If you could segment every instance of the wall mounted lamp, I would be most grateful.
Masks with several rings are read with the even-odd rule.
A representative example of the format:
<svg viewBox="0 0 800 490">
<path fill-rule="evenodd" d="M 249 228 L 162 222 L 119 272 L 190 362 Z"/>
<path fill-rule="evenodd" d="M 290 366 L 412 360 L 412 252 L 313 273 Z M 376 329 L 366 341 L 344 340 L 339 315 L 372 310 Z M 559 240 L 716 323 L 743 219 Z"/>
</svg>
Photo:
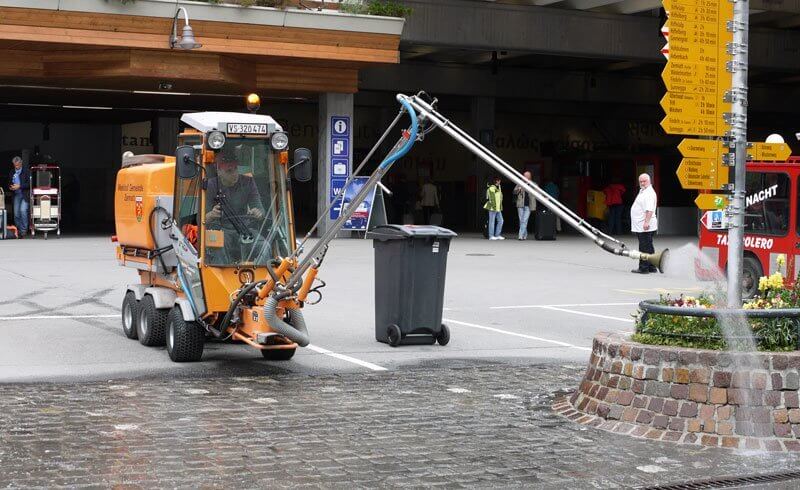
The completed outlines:
<svg viewBox="0 0 800 490">
<path fill-rule="evenodd" d="M 170 37 L 170 48 L 173 49 L 177 48 L 187 50 L 196 49 L 203 46 L 195 40 L 194 34 L 192 28 L 189 24 L 189 18 L 187 10 L 183 7 L 179 7 L 177 10 L 173 19 L 172 28 L 172 33 Z M 180 38 L 177 34 L 177 27 L 180 11 L 183 11 L 185 19 L 185 23 Z"/>
</svg>

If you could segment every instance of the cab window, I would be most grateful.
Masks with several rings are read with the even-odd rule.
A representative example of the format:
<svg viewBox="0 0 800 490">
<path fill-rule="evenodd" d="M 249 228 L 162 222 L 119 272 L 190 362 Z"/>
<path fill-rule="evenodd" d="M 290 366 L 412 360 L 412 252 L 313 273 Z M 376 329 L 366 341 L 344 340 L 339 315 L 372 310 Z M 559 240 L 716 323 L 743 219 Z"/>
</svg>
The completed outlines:
<svg viewBox="0 0 800 490">
<path fill-rule="evenodd" d="M 746 178 L 745 233 L 778 236 L 784 236 L 788 233 L 789 215 L 789 194 L 790 184 L 789 177 L 786 173 L 764 172 L 748 172 Z"/>
</svg>

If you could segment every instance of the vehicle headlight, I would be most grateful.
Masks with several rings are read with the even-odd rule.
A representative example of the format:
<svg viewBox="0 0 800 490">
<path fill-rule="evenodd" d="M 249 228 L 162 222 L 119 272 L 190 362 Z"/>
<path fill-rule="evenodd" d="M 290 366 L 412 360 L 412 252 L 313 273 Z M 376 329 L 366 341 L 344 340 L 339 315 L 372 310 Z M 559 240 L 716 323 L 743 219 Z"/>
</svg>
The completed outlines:
<svg viewBox="0 0 800 490">
<path fill-rule="evenodd" d="M 287 134 L 283 132 L 275 132 L 271 137 L 271 143 L 272 147 L 276 150 L 281 151 L 287 148 L 289 140 Z"/>
<path fill-rule="evenodd" d="M 208 134 L 207 139 L 207 144 L 210 149 L 214 150 L 218 150 L 224 146 L 226 139 L 224 133 L 217 131 L 213 131 Z"/>
</svg>

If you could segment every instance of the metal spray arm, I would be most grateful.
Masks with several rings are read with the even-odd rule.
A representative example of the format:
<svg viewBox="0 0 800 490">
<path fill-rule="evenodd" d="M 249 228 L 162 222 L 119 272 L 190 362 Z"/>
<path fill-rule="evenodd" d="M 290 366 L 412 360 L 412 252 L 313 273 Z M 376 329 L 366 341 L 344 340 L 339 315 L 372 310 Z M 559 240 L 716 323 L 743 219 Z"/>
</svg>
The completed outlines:
<svg viewBox="0 0 800 490">
<path fill-rule="evenodd" d="M 544 191 L 536 184 L 526 179 L 523 175 L 460 128 L 441 115 L 434 107 L 435 99 L 430 104 L 418 95 L 412 96 L 398 94 L 398 100 L 407 103 L 427 121 L 433 124 L 445 132 L 475 155 L 498 171 L 510 180 L 521 187 L 534 198 L 582 234 L 610 253 L 648 261 L 660 269 L 664 252 L 656 254 L 649 254 L 627 249 L 624 243 L 606 234 L 594 227 L 570 209 Z"/>
</svg>

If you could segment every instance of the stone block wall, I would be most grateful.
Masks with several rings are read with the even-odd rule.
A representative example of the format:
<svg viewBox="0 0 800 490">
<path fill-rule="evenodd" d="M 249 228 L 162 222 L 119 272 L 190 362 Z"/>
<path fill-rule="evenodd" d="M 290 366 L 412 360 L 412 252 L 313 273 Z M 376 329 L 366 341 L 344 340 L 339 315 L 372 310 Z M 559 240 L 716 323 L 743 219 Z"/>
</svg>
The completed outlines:
<svg viewBox="0 0 800 490">
<path fill-rule="evenodd" d="M 800 352 L 778 353 L 744 353 L 644 345 L 630 341 L 620 334 L 600 333 L 595 337 L 588 369 L 577 391 L 568 398 L 564 397 L 555 401 L 554 408 L 561 414 L 575 421 L 619 433 L 652 439 L 702 445 L 780 451 L 800 451 L 800 401 L 797 396 L 800 385 Z"/>
</svg>

